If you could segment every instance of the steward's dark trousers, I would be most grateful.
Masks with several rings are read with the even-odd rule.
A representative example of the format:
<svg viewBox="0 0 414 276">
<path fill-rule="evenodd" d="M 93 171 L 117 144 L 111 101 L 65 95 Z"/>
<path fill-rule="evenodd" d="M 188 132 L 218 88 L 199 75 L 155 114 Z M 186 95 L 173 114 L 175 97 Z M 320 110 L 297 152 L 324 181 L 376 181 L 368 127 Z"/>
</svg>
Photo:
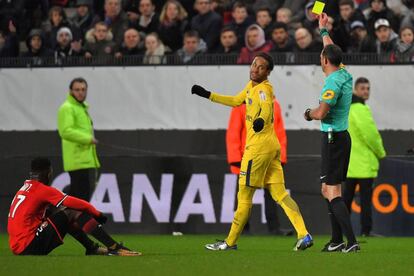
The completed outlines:
<svg viewBox="0 0 414 276">
<path fill-rule="evenodd" d="M 71 182 L 70 185 L 69 195 L 82 199 L 89 202 L 95 187 L 97 176 L 97 169 L 81 169 L 79 170 L 69 171 L 70 179 Z"/>
<path fill-rule="evenodd" d="M 372 229 L 372 194 L 373 178 L 360 179 L 352 178 L 347 178 L 345 184 L 343 196 L 344 201 L 351 214 L 351 206 L 355 193 L 355 189 L 357 184 L 359 184 L 360 201 L 361 211 L 360 217 L 361 225 L 361 234 L 369 235 Z"/>
</svg>

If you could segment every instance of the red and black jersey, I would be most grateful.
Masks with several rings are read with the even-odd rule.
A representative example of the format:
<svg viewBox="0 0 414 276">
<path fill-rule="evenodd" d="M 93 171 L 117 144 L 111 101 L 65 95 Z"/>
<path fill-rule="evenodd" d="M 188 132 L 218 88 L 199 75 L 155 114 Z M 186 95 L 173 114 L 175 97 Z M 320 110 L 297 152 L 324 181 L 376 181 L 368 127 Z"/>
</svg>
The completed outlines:
<svg viewBox="0 0 414 276">
<path fill-rule="evenodd" d="M 45 218 L 45 211 L 49 204 L 58 207 L 62 204 L 70 208 L 86 212 L 95 217 L 99 216 L 100 212 L 96 210 L 93 206 L 85 201 L 69 196 L 54 188 L 43 184 L 35 180 L 26 180 L 24 184 L 16 194 L 11 204 L 8 216 L 8 222 L 9 244 L 11 249 L 14 254 L 19 254 L 28 246 L 33 239 L 37 229 Z"/>
</svg>

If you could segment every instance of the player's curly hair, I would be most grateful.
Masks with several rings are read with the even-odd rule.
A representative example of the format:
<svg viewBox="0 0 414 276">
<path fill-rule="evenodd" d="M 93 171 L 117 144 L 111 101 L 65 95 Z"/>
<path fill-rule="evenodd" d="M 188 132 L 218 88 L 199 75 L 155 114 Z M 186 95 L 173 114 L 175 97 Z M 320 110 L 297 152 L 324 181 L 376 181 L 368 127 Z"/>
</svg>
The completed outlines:
<svg viewBox="0 0 414 276">
<path fill-rule="evenodd" d="M 268 67 L 269 71 L 272 71 L 274 67 L 274 62 L 272 56 L 271 56 L 268 54 L 264 52 L 260 52 L 256 54 L 255 57 L 256 59 L 256 57 L 260 57 L 266 60 L 268 64 Z"/>
</svg>

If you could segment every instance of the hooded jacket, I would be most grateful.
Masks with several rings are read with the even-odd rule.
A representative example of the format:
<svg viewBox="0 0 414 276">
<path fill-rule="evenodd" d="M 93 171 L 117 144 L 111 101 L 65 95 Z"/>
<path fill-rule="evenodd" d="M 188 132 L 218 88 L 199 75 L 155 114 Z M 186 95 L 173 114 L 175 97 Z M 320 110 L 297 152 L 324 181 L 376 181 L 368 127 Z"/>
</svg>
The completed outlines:
<svg viewBox="0 0 414 276">
<path fill-rule="evenodd" d="M 40 29 L 32 29 L 29 34 L 29 35 L 26 40 L 26 45 L 29 51 L 25 53 L 21 56 L 26 57 L 52 57 L 53 55 L 53 51 L 46 47 L 44 38 L 43 33 Z M 41 44 L 41 48 L 37 52 L 33 52 L 31 45 L 31 39 L 35 36 L 39 36 L 42 42 Z"/>
<path fill-rule="evenodd" d="M 348 131 L 350 134 L 352 142 L 350 159 L 347 176 L 349 178 L 376 178 L 378 173 L 379 165 L 379 160 L 385 157 L 386 153 L 382 143 L 382 139 L 379 133 L 372 115 L 370 108 L 366 105 L 362 99 L 353 95 L 352 103 L 350 108 L 349 119 L 349 126 Z"/>
<path fill-rule="evenodd" d="M 256 24 L 253 24 L 247 28 L 245 35 L 245 44 L 246 46 L 241 49 L 239 57 L 237 61 L 238 64 L 247 64 L 252 62 L 256 53 L 261 52 L 269 53 L 272 47 L 272 43 L 267 43 L 265 39 L 265 35 L 263 30 L 260 26 Z M 257 44 L 255 45 L 249 45 L 248 40 L 248 32 L 252 29 L 256 29 L 256 27 L 259 31 L 259 40 Z"/>
</svg>

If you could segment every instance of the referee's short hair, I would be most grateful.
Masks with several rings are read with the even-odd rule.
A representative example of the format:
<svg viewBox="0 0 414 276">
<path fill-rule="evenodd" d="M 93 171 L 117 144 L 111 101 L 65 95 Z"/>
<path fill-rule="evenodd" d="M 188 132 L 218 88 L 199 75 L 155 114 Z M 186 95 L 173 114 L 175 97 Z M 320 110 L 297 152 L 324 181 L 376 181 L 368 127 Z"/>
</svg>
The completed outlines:
<svg viewBox="0 0 414 276">
<path fill-rule="evenodd" d="M 334 44 L 330 44 L 330 45 L 325 46 L 322 51 L 322 56 L 326 57 L 332 65 L 337 66 L 339 67 L 342 62 L 343 53 L 340 47 Z"/>
<path fill-rule="evenodd" d="M 264 52 L 260 52 L 254 56 L 256 57 L 254 58 L 259 57 L 260 57 L 266 60 L 268 64 L 268 67 L 269 71 L 272 71 L 274 67 L 274 62 L 272 56 L 271 56 L 268 54 Z"/>
</svg>

